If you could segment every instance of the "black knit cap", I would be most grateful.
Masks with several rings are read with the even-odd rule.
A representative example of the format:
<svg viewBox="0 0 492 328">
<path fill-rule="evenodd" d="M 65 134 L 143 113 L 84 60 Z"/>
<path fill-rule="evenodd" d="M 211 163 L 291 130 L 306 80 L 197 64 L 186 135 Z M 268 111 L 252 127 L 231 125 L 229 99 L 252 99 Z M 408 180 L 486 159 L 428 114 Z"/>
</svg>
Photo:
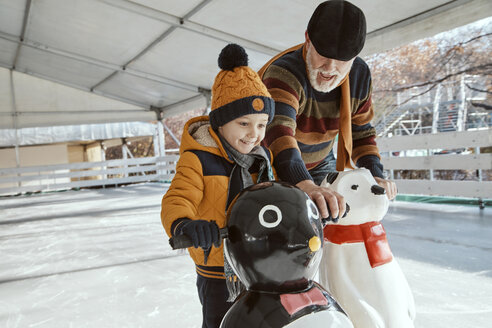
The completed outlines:
<svg viewBox="0 0 492 328">
<path fill-rule="evenodd" d="M 350 60 L 358 55 L 364 46 L 366 34 L 366 22 L 364 14 L 360 9 L 348 1 L 340 0 L 332 0 L 321 3 L 315 10 L 308 24 L 307 32 L 309 37 L 317 52 L 321 55 L 328 58 L 344 61 Z"/>
</svg>

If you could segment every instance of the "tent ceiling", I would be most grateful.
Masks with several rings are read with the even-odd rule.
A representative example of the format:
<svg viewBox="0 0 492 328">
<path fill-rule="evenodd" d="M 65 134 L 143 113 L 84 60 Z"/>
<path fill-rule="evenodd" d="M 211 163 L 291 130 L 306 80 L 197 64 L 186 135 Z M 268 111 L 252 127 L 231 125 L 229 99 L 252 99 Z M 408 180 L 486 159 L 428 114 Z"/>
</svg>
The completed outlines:
<svg viewBox="0 0 492 328">
<path fill-rule="evenodd" d="M 0 72 L 1 96 L 6 98 L 0 100 L 0 128 L 81 123 L 145 120 L 156 118 L 154 111 L 161 112 L 162 117 L 205 106 L 214 77 L 218 71 L 217 57 L 222 47 L 231 42 L 243 45 L 248 51 L 251 67 L 258 69 L 274 54 L 293 45 L 303 42 L 305 27 L 312 12 L 320 1 L 308 0 L 186 0 L 0 0 L 0 64 L 8 73 Z M 381 51 L 492 15 L 492 3 L 488 0 L 371 0 L 352 0 L 366 12 L 368 24 L 368 36 L 363 55 Z M 84 105 L 60 106 L 52 94 L 44 97 L 33 96 L 31 91 L 40 78 L 116 100 L 99 111 L 95 95 Z M 24 107 L 26 97 L 39 100 L 36 106 Z M 38 93 L 56 89 L 59 94 L 61 87 L 38 88 Z M 30 74 L 29 78 L 21 77 L 21 73 Z"/>
</svg>

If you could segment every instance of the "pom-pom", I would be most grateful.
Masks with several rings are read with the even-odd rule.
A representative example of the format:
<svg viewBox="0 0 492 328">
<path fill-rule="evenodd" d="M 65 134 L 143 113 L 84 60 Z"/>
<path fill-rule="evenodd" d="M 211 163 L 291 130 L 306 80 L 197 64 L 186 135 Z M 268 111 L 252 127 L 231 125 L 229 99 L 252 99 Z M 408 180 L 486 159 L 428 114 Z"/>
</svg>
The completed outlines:
<svg viewBox="0 0 492 328">
<path fill-rule="evenodd" d="M 240 46 L 236 44 L 230 44 L 224 47 L 219 55 L 218 62 L 218 66 L 223 70 L 228 70 L 232 71 L 235 67 L 244 66 L 248 66 L 248 56 L 245 50 Z"/>
</svg>

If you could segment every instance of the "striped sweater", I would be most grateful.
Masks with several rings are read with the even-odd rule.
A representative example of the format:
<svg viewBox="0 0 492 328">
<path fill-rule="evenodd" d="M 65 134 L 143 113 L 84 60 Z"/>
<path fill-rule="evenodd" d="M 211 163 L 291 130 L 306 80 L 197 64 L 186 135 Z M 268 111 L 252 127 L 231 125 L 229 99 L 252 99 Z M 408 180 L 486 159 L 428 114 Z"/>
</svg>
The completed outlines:
<svg viewBox="0 0 492 328">
<path fill-rule="evenodd" d="M 308 170 L 313 168 L 323 160 L 333 148 L 334 140 L 338 133 L 341 90 L 340 86 L 327 93 L 318 92 L 311 87 L 306 71 L 305 56 L 302 47 L 294 51 L 286 53 L 275 60 L 265 69 L 262 79 L 275 101 L 275 116 L 272 123 L 268 126 L 264 142 L 269 146 L 275 157 L 274 165 L 281 180 L 296 184 L 301 181 L 311 179 Z M 352 119 L 352 137 L 353 141 L 352 160 L 360 167 L 367 167 L 374 176 L 382 177 L 382 167 L 380 163 L 379 154 L 375 141 L 375 130 L 370 123 L 374 114 L 371 99 L 371 77 L 369 67 L 361 58 L 357 57 L 354 61 L 349 75 Z"/>
</svg>

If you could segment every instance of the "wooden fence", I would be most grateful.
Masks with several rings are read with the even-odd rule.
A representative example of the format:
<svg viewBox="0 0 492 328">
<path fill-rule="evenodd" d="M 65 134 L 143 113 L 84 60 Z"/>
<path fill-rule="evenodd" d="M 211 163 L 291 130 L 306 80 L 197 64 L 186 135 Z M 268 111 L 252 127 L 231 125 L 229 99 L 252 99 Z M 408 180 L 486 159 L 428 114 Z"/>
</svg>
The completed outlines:
<svg viewBox="0 0 492 328">
<path fill-rule="evenodd" d="M 390 138 L 381 138 L 377 140 L 379 149 L 382 154 L 382 162 L 385 168 L 390 171 L 393 178 L 395 170 L 428 170 L 430 179 L 394 179 L 396 183 L 400 194 L 434 195 L 488 199 L 492 199 L 492 181 L 484 181 L 482 175 L 483 170 L 492 170 L 492 153 L 480 153 L 480 147 L 492 147 L 492 129 L 477 131 L 449 132 L 434 134 L 426 134 L 406 136 L 397 136 Z M 434 180 L 434 174 L 435 170 L 473 170 L 476 174 L 476 181 L 456 180 Z M 452 150 L 447 155 L 446 150 Z"/>
<path fill-rule="evenodd" d="M 39 166 L 32 166 L 16 168 L 6 168 L 0 169 L 0 195 L 9 195 L 30 192 L 61 190 L 86 187 L 116 185 L 141 182 L 171 180 L 174 175 L 175 166 L 179 156 L 177 155 L 169 155 L 161 157 L 151 157 L 111 160 L 100 162 L 87 162 Z"/>
<path fill-rule="evenodd" d="M 378 146 L 382 155 L 382 159 L 385 169 L 390 170 L 392 175 L 397 170 L 429 170 L 430 179 L 395 179 L 400 194 L 434 195 L 477 198 L 482 199 L 492 199 L 492 181 L 483 181 L 482 176 L 482 170 L 492 170 L 492 153 L 480 153 L 480 147 L 492 147 L 492 129 L 480 131 L 450 132 L 435 134 L 427 134 L 407 136 L 398 136 L 378 139 Z M 115 185 L 140 182 L 171 180 L 174 175 L 175 166 L 178 159 L 178 154 L 159 157 L 139 158 L 55 165 L 0 169 L 0 195 L 7 195 L 31 192 L 57 190 L 97 186 Z M 478 177 L 476 181 L 436 180 L 433 174 L 434 170 L 474 170 Z M 457 149 L 466 150 L 458 154 L 443 154 L 442 150 L 455 150 Z"/>
</svg>

